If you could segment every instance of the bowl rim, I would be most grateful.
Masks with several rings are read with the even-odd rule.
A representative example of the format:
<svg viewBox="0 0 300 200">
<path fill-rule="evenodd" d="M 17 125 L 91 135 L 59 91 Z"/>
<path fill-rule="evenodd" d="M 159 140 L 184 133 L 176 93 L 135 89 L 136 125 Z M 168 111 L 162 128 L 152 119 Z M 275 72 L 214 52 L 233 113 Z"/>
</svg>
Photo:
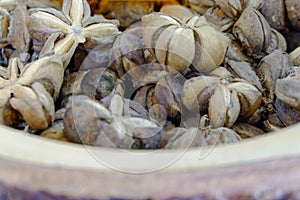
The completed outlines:
<svg viewBox="0 0 300 200">
<path fill-rule="evenodd" d="M 22 131 L 16 130 L 6 126 L 0 125 L 1 138 L 0 143 L 0 158 L 15 160 L 22 162 L 50 166 L 56 166 L 65 168 L 95 170 L 101 171 L 114 170 L 132 173 L 145 173 L 155 171 L 166 168 L 169 170 L 188 169 L 196 169 L 221 166 L 273 159 L 300 155 L 300 147 L 299 143 L 300 135 L 300 123 L 277 131 L 253 138 L 245 140 L 241 143 L 212 147 L 192 148 L 185 151 L 179 150 L 156 150 L 159 154 L 154 151 L 133 150 L 125 151 L 118 149 L 111 149 L 98 147 L 86 146 L 79 144 L 68 143 L 49 139 L 38 136 L 27 134 Z M 162 159 L 170 163 L 165 163 L 161 163 Z M 208 152 L 202 155 L 201 152 Z"/>
</svg>

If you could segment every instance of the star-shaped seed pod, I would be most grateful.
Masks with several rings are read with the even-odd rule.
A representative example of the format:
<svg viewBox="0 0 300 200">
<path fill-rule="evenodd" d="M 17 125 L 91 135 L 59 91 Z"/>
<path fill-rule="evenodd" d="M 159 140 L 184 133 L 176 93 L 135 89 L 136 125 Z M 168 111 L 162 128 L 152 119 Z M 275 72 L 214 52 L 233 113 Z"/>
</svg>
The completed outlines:
<svg viewBox="0 0 300 200">
<path fill-rule="evenodd" d="M 183 103 L 188 109 L 192 111 L 198 109 L 202 112 L 208 110 L 208 114 L 213 128 L 220 127 L 231 127 L 236 121 L 239 117 L 246 119 L 250 117 L 258 108 L 261 104 L 262 98 L 261 92 L 254 86 L 248 82 L 242 79 L 238 78 L 228 78 L 208 76 L 200 76 L 189 79 L 185 82 L 183 88 L 181 98 Z"/>
<path fill-rule="evenodd" d="M 55 42 L 58 38 L 59 34 L 57 36 L 48 38 L 52 41 L 48 44 L 48 51 L 52 50 L 56 53 L 63 54 L 69 51 L 72 46 L 77 44 L 86 42 L 87 38 L 99 38 L 111 35 L 111 34 L 119 31 L 117 27 L 118 23 L 116 20 L 106 20 L 103 16 L 99 15 L 91 16 L 90 6 L 86 0 L 66 0 L 63 2 L 62 11 L 50 8 L 44 8 L 32 9 L 30 17 L 34 26 L 33 29 L 37 32 L 42 34 L 46 31 L 52 30 L 52 33 L 57 32 L 61 34 L 64 37 L 57 42 Z M 49 45 L 53 42 L 53 46 Z"/>
<path fill-rule="evenodd" d="M 45 57 L 29 64 L 24 67 L 19 58 L 12 59 L 7 69 L 7 73 L 5 77 L 0 77 L 0 122 L 11 126 L 14 125 L 14 121 L 17 121 L 17 116 L 19 112 L 22 119 L 33 129 L 46 129 L 50 123 L 51 124 L 54 118 L 54 102 L 53 98 L 56 99 L 58 95 L 63 79 L 64 70 L 61 57 L 55 56 Z"/>
<path fill-rule="evenodd" d="M 142 19 L 143 35 L 145 46 L 157 59 L 162 64 L 173 68 L 179 72 L 182 72 L 189 67 L 196 68 L 199 72 L 208 73 L 218 67 L 224 60 L 229 41 L 226 36 L 209 25 L 203 16 L 195 15 L 182 21 L 176 18 L 160 13 L 153 13 L 143 17 Z"/>
</svg>

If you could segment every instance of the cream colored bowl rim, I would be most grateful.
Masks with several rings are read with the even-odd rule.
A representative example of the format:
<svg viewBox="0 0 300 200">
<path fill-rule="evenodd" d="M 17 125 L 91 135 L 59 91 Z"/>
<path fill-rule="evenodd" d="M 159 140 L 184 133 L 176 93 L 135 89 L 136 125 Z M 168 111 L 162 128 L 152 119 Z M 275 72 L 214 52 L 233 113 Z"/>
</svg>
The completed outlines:
<svg viewBox="0 0 300 200">
<path fill-rule="evenodd" d="M 49 167 L 57 167 L 104 171 L 105 170 L 115 170 L 136 173 L 141 173 L 159 170 L 160 169 L 190 169 L 221 166 L 225 165 L 247 163 L 247 162 L 267 160 L 285 157 L 300 155 L 300 124 L 298 124 L 279 131 L 243 141 L 237 144 L 216 146 L 212 148 L 211 147 L 193 148 L 185 150 L 157 150 L 156 152 L 144 151 L 125 151 L 117 149 L 109 149 L 62 142 L 48 139 L 32 135 L 0 125 L 0 131 L 1 135 L 0 144 L 0 158 L 16 160 L 20 162 L 37 164 Z"/>
</svg>

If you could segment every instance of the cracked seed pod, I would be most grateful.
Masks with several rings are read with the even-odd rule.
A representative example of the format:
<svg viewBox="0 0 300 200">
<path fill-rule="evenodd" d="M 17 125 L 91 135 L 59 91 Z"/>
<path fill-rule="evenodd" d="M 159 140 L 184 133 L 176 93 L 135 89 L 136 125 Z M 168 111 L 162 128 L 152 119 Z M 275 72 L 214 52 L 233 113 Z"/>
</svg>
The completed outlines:
<svg viewBox="0 0 300 200">
<path fill-rule="evenodd" d="M 46 129 L 50 123 L 51 124 L 54 118 L 54 103 L 53 99 L 57 99 L 63 79 L 64 69 L 63 69 L 61 57 L 57 56 L 51 56 L 49 57 L 45 57 L 34 62 L 28 64 L 24 67 L 19 58 L 12 59 L 7 69 L 7 75 L 4 77 L 0 77 L 0 112 L 1 110 L 0 118 L 0 122 L 12 126 L 12 120 L 10 118 L 16 119 L 16 112 L 20 113 L 22 119 L 33 129 Z M 10 115 L 6 114 L 10 113 Z"/>
<path fill-rule="evenodd" d="M 188 4 L 191 9 L 202 15 L 211 7 L 215 7 L 216 3 L 215 5 L 215 0 L 188 0 Z"/>
<path fill-rule="evenodd" d="M 232 129 L 239 135 L 240 135 L 242 139 L 250 138 L 258 136 L 265 134 L 266 133 L 262 130 L 250 124 L 246 123 L 238 123 L 234 125 Z"/>
<path fill-rule="evenodd" d="M 290 107 L 279 99 L 278 97 L 275 102 L 275 105 L 279 118 L 285 126 L 288 126 L 293 125 L 299 122 L 300 122 L 300 110 Z"/>
<path fill-rule="evenodd" d="M 180 99 L 180 95 L 182 91 L 182 87 L 185 80 L 183 76 L 173 75 L 167 75 L 163 77 L 162 77 L 157 83 L 155 87 L 155 97 L 157 104 L 161 105 L 167 112 L 167 115 L 172 118 L 174 118 L 179 117 L 182 111 Z"/>
<path fill-rule="evenodd" d="M 263 100 L 266 108 L 267 108 L 268 112 L 272 113 L 274 100 L 275 100 L 275 93 L 274 95 L 276 82 L 278 79 L 286 77 L 288 74 L 288 69 L 290 65 L 291 67 L 291 62 L 289 59 L 288 55 L 287 55 L 280 50 L 276 50 L 270 54 L 262 59 L 256 71 L 265 89 L 263 92 L 263 96 L 264 96 Z"/>
<path fill-rule="evenodd" d="M 286 127 L 280 119 L 278 113 L 273 113 L 268 116 L 268 119 L 263 122 L 264 128 L 267 132 L 271 132 L 280 130 L 281 129 Z"/>
<path fill-rule="evenodd" d="M 155 90 L 155 86 L 153 85 L 147 85 L 140 88 L 139 88 L 134 96 L 133 100 L 142 106 L 147 110 L 148 110 L 156 103 L 155 94 L 154 95 Z"/>
<path fill-rule="evenodd" d="M 101 100 L 102 99 L 109 95 L 113 90 L 118 80 L 119 80 L 114 72 L 110 70 L 103 68 L 97 68 L 90 70 L 86 73 L 82 79 L 80 86 L 82 93 L 93 99 Z"/>
<path fill-rule="evenodd" d="M 219 7 L 210 7 L 204 14 L 204 16 L 209 24 L 218 30 L 224 32 L 229 30 L 234 24 L 234 20 L 226 15 Z"/>
<path fill-rule="evenodd" d="M 227 35 L 230 40 L 230 42 L 227 51 L 225 61 L 226 59 L 226 63 L 228 60 L 232 60 L 240 62 L 245 62 L 254 63 L 252 59 L 243 52 L 243 48 L 242 47 L 235 37 L 231 34 L 227 34 Z"/>
<path fill-rule="evenodd" d="M 218 67 L 224 60 L 229 41 L 227 37 L 222 33 L 216 30 L 208 24 L 203 16 L 202 17 L 195 15 L 183 21 L 180 20 L 161 13 L 153 13 L 142 17 L 143 35 L 145 46 L 157 59 L 162 65 L 166 65 L 180 72 L 184 71 L 191 66 L 200 72 L 207 73 Z"/>
<path fill-rule="evenodd" d="M 259 78 L 253 68 L 249 63 L 245 62 L 238 62 L 230 60 L 229 62 L 228 60 L 228 65 L 227 70 L 229 70 L 236 78 L 240 78 L 245 80 L 254 86 L 260 91 L 262 92 L 263 90 L 263 88 Z"/>
<path fill-rule="evenodd" d="M 277 80 L 276 82 L 275 93 L 278 99 L 279 99 L 283 102 L 288 106 L 296 109 L 300 109 L 300 95 L 298 91 L 299 91 L 300 85 L 300 75 L 298 74 L 297 75 L 293 77 L 289 77 L 282 79 Z M 300 72 L 300 70 L 298 70 L 299 72 Z"/>
<path fill-rule="evenodd" d="M 214 145 L 226 144 L 230 144 L 238 142 L 242 139 L 240 137 L 234 130 L 222 127 L 218 128 L 211 128 L 207 127 L 205 128 L 191 128 L 187 129 L 183 128 L 175 128 L 168 132 L 164 133 L 160 146 L 160 148 L 171 149 L 180 149 L 196 147 L 202 147 Z"/>
<path fill-rule="evenodd" d="M 138 27 L 127 30 L 120 34 L 116 39 L 112 48 L 113 59 L 114 63 L 114 67 L 117 71 L 120 78 L 127 72 L 131 70 L 135 67 L 142 65 L 146 63 L 143 46 L 142 30 L 141 27 Z"/>
<path fill-rule="evenodd" d="M 187 80 L 184 84 L 181 97 L 183 103 L 190 111 L 198 109 L 198 110 L 203 111 L 208 110 L 209 117 L 211 122 L 211 126 L 215 128 L 224 126 L 228 127 L 232 127 L 232 126 L 238 118 L 245 119 L 249 118 L 259 107 L 261 103 L 262 99 L 261 92 L 255 87 L 249 83 L 244 80 L 236 78 L 232 79 L 226 79 L 209 76 L 201 76 Z"/>
<path fill-rule="evenodd" d="M 271 27 L 279 31 L 284 30 L 286 26 L 286 17 L 285 0 L 265 0 L 260 10 L 268 22 Z"/>
<path fill-rule="evenodd" d="M 239 16 L 243 11 L 245 9 L 249 7 L 255 9 L 259 9 L 263 3 L 263 0 L 215 0 L 216 4 L 223 10 L 226 15 L 234 19 L 238 18 Z"/>
<path fill-rule="evenodd" d="M 300 7 L 300 2 L 297 0 L 285 0 L 285 4 L 287 12 L 287 15 L 290 22 L 294 29 L 295 28 L 296 30 L 300 30 L 300 12 L 299 14 Z"/>
<path fill-rule="evenodd" d="M 93 100 L 92 100 L 85 96 L 72 96 L 66 108 L 64 119 L 64 131 L 69 139 L 73 142 L 80 143 L 88 145 L 93 145 L 105 147 L 111 147 L 130 148 L 134 142 L 133 138 L 125 134 L 114 126 L 113 117 L 112 113 L 106 108 L 104 106 Z"/>
<path fill-rule="evenodd" d="M 141 144 L 140 148 L 151 149 L 156 148 L 160 141 L 161 137 L 161 133 L 163 129 L 163 123 L 159 120 L 165 120 L 165 118 L 154 118 L 161 115 L 156 115 L 152 112 L 150 117 L 147 111 L 144 115 L 136 114 L 137 109 L 135 109 L 137 106 L 143 111 L 143 107 L 140 105 L 122 97 L 122 95 L 115 93 L 112 98 L 110 104 L 109 108 L 112 113 L 114 120 L 115 124 L 114 126 L 119 129 L 124 133 L 131 136 L 136 139 L 135 148 L 137 143 Z M 136 105 L 134 109 L 131 105 Z M 153 109 L 153 105 L 151 108 Z"/>
<path fill-rule="evenodd" d="M 73 95 L 77 95 L 84 94 L 92 99 L 101 100 L 110 95 L 119 79 L 117 78 L 116 74 L 112 71 L 108 69 L 102 68 L 95 68 L 90 70 L 85 71 L 81 71 L 70 73 L 66 73 L 62 87 L 60 96 L 61 106 L 65 107 L 67 103 L 70 96 Z"/>
<path fill-rule="evenodd" d="M 259 57 L 264 54 L 271 44 L 272 34 L 271 28 L 266 20 L 260 12 L 250 7 L 246 8 L 238 20 L 235 24 L 233 28 L 233 33 L 235 37 L 239 39 L 243 46 L 247 51 L 248 54 L 254 57 Z"/>
</svg>

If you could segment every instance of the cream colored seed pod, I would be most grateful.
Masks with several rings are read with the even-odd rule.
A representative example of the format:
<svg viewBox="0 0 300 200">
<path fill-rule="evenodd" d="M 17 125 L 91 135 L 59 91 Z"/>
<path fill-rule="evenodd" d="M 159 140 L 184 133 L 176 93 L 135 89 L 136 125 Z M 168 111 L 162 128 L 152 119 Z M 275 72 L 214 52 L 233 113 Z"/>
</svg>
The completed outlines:
<svg viewBox="0 0 300 200">
<path fill-rule="evenodd" d="M 223 62 L 227 49 L 229 41 L 227 37 L 222 33 L 216 30 L 208 24 L 204 17 L 202 16 L 195 15 L 182 21 L 176 18 L 160 13 L 153 13 L 142 17 L 143 35 L 145 46 L 157 59 L 162 64 L 171 67 L 180 72 L 182 72 L 191 66 L 195 68 L 200 72 L 204 73 L 208 73 L 216 68 Z"/>
</svg>

